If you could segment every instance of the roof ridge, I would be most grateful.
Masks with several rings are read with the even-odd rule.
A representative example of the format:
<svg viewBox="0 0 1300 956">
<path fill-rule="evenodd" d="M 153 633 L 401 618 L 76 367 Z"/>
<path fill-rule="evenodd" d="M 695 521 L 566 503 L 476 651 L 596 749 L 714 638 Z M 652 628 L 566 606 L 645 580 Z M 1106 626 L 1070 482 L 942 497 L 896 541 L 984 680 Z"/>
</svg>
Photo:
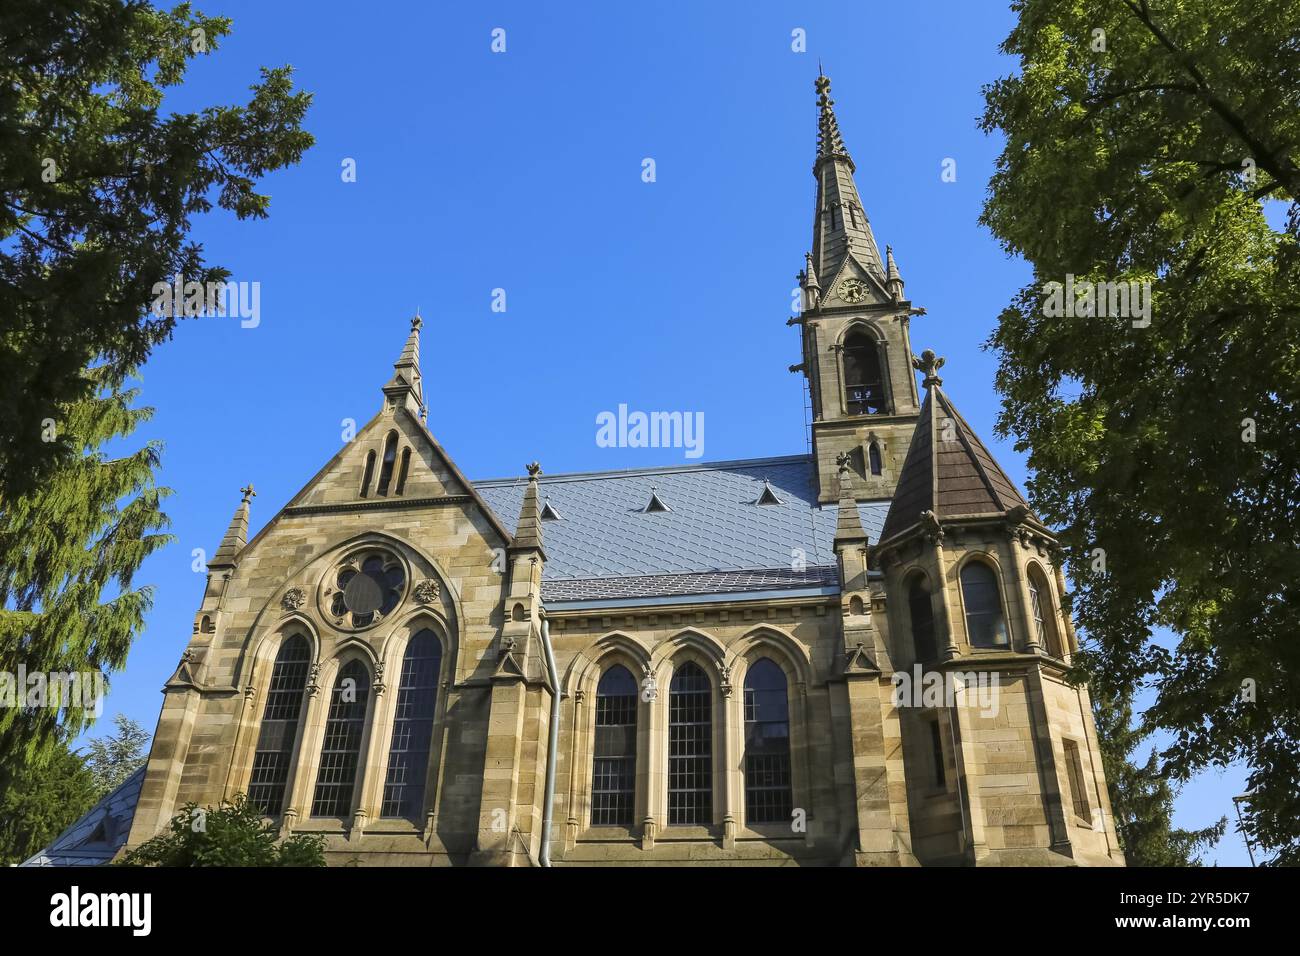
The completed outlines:
<svg viewBox="0 0 1300 956">
<path fill-rule="evenodd" d="M 749 467 L 811 461 L 810 454 L 784 455 L 750 459 L 741 459 L 680 465 L 651 466 L 637 468 L 552 474 L 539 476 L 539 481 L 543 484 L 558 482 L 632 477 L 689 472 L 717 471 L 744 466 Z M 516 476 L 475 480 L 469 482 L 477 487 L 491 486 L 496 487 L 513 485 L 519 480 Z"/>
<path fill-rule="evenodd" d="M 803 569 L 793 569 L 788 566 L 729 568 L 717 568 L 705 570 L 648 572 L 635 574 L 604 575 L 564 578 L 553 577 L 544 579 L 547 584 L 559 582 L 572 583 L 592 581 L 632 580 L 645 578 L 690 577 L 713 574 L 760 574 L 769 573 L 798 574 L 821 569 L 838 568 L 837 564 L 809 564 Z"/>
</svg>

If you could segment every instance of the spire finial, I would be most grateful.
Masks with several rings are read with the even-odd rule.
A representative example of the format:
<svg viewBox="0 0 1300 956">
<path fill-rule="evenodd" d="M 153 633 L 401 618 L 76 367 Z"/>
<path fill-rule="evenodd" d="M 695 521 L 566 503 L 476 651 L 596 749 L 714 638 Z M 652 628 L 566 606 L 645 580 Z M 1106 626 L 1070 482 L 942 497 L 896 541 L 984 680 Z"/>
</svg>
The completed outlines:
<svg viewBox="0 0 1300 956">
<path fill-rule="evenodd" d="M 542 473 L 540 463 L 536 461 L 533 461 L 526 466 L 531 481 L 534 480 Z"/>
<path fill-rule="evenodd" d="M 945 364 L 945 358 L 937 357 L 933 350 L 925 349 L 919 358 L 912 356 L 912 364 L 915 369 L 922 372 L 925 376 L 923 386 L 928 389 L 933 386 L 942 386 L 942 380 L 937 374 L 938 370 Z"/>
<path fill-rule="evenodd" d="M 423 323 L 419 308 L 418 306 L 415 314 L 411 320 L 411 327 L 412 331 L 419 331 L 421 328 Z"/>
<path fill-rule="evenodd" d="M 256 492 L 252 483 L 250 482 L 244 487 L 240 489 L 243 496 L 242 499 L 242 503 L 247 504 L 251 502 L 251 498 L 256 496 Z"/>
</svg>

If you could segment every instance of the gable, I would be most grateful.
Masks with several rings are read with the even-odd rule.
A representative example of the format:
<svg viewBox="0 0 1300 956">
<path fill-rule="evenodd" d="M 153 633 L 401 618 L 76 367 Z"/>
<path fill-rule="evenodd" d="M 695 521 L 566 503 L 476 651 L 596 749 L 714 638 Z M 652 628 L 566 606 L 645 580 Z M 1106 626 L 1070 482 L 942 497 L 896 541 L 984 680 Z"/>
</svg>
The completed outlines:
<svg viewBox="0 0 1300 956">
<path fill-rule="evenodd" d="M 463 498 L 468 506 L 481 512 L 504 545 L 508 545 L 512 537 L 505 524 L 467 479 L 424 425 L 400 405 L 394 412 L 379 412 L 306 483 L 242 550 L 245 554 L 272 529 L 289 509 L 316 507 L 343 510 L 389 506 L 417 507 L 421 501 Z M 385 452 L 390 435 L 395 437 L 393 462 L 386 495 L 379 492 Z M 373 462 L 368 483 L 366 471 L 373 454 Z M 406 462 L 404 482 L 402 473 L 404 458 Z"/>
</svg>

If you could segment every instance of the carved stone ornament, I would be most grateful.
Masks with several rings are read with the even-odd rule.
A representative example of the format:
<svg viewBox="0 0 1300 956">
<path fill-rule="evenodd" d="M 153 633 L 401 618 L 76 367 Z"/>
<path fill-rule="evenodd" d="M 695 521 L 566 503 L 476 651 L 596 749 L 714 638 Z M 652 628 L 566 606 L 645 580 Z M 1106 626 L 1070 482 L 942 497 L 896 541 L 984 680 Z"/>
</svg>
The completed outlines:
<svg viewBox="0 0 1300 956">
<path fill-rule="evenodd" d="M 415 587 L 413 593 L 415 600 L 421 604 L 427 605 L 436 603 L 440 597 L 441 591 L 439 583 L 435 580 L 430 579 L 426 579 L 419 582 Z"/>
<path fill-rule="evenodd" d="M 281 601 L 281 605 L 284 610 L 290 612 L 297 611 L 305 602 L 306 595 L 302 588 L 296 587 L 291 587 L 284 594 Z"/>
</svg>

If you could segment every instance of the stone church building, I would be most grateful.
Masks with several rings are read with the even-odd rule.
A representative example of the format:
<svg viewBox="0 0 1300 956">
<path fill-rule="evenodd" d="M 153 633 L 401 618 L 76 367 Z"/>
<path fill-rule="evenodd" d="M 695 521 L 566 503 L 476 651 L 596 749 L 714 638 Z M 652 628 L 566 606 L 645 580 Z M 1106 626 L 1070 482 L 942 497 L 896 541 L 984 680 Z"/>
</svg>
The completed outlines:
<svg viewBox="0 0 1300 956">
<path fill-rule="evenodd" d="M 1087 690 L 1063 679 L 1077 637 L 1065 612 L 1056 542 L 942 388 L 941 357 L 911 349 L 912 306 L 890 247 L 881 254 L 860 199 L 825 77 L 820 76 L 813 235 L 801 278 L 801 363 L 813 409 L 810 455 L 602 472 L 469 480 L 426 426 L 416 318 L 374 418 L 249 540 L 250 487 L 212 560 L 190 642 L 165 692 L 151 755 L 117 842 L 131 848 L 155 835 L 182 806 L 246 794 L 285 832 L 323 833 L 332 865 L 710 864 L 925 865 L 1121 865 Z"/>
</svg>

